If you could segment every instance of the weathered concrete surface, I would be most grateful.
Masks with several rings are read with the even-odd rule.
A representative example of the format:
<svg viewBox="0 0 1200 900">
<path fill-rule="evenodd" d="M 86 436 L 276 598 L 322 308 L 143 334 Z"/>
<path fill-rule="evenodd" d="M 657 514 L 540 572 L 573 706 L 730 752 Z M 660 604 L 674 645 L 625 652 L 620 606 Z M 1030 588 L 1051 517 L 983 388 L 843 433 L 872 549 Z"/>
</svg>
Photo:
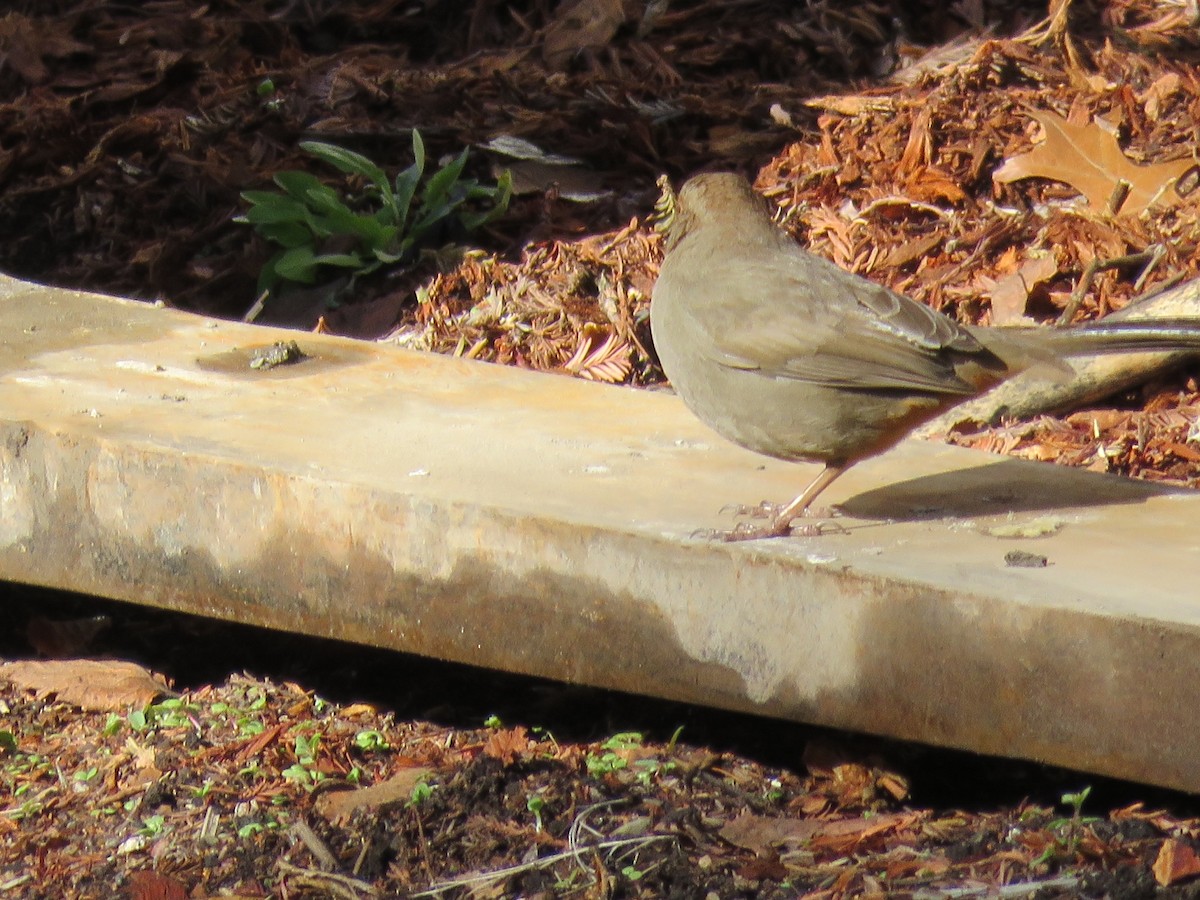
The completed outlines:
<svg viewBox="0 0 1200 900">
<path fill-rule="evenodd" d="M 707 432 L 673 398 L 341 340 L 216 322 L 139 304 L 1 280 L 0 296 L 0 577 L 519 671 L 986 752 L 1034 759 L 1196 791 L 1200 780 L 1200 496 L 916 442 L 853 470 L 822 499 L 845 504 L 847 533 L 738 545 L 714 544 L 690 537 L 695 529 L 729 523 L 718 511 L 726 503 L 790 498 L 812 471 L 751 456 Z M 266 373 L 246 368 L 247 348 L 295 337 L 312 360 Z M 1039 569 L 1005 567 L 1011 549 L 1045 555 L 1051 564 Z M 1032 540 L 997 536 L 1009 525 L 1058 532 Z"/>
</svg>

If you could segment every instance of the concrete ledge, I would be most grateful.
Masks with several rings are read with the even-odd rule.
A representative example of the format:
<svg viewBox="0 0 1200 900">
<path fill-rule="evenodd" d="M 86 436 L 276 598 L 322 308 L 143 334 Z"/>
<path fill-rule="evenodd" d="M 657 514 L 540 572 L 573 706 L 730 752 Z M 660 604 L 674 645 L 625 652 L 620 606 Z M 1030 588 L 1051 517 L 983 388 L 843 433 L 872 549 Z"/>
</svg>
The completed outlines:
<svg viewBox="0 0 1200 900">
<path fill-rule="evenodd" d="M 1200 495 L 915 442 L 847 474 L 826 499 L 845 504 L 847 533 L 738 545 L 713 544 L 690 537 L 696 529 L 726 524 L 722 504 L 789 498 L 812 472 L 745 453 L 706 431 L 674 398 L 325 337 L 217 322 L 142 304 L 0 280 L 0 577 L 538 675 L 1057 764 L 1194 791 L 1200 781 Z M 267 372 L 248 368 L 249 351 L 281 338 L 296 339 L 311 359 Z M 1007 568 L 1011 549 L 1045 555 L 1046 568 Z"/>
</svg>

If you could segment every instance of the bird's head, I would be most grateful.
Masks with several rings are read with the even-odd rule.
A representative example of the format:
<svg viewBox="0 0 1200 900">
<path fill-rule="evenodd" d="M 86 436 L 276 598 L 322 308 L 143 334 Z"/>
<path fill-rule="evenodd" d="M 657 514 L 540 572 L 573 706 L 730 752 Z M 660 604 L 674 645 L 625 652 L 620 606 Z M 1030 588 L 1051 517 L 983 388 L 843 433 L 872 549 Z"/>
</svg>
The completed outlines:
<svg viewBox="0 0 1200 900">
<path fill-rule="evenodd" d="M 733 173 L 707 173 L 688 179 L 676 196 L 668 195 L 669 186 L 664 187 L 664 196 L 656 207 L 663 211 L 659 227 L 666 234 L 666 251 L 670 251 L 688 234 L 701 227 L 722 225 L 735 227 L 765 225 L 774 228 L 766 203 L 743 176 Z"/>
</svg>

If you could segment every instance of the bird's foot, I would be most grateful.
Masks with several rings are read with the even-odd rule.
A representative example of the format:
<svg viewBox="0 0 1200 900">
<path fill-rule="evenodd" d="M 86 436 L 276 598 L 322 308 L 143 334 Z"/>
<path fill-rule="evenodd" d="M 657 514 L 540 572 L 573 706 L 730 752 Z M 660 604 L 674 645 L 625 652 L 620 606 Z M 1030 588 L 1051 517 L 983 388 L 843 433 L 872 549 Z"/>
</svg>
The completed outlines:
<svg viewBox="0 0 1200 900">
<path fill-rule="evenodd" d="M 765 500 L 754 506 L 743 504 L 728 504 L 720 509 L 720 514 L 731 514 L 737 517 L 746 517 L 756 519 L 775 519 L 784 507 L 780 504 Z"/>
<path fill-rule="evenodd" d="M 765 519 L 776 520 L 787 506 L 767 500 L 763 500 L 759 504 L 752 506 L 741 504 L 729 504 L 721 508 L 720 513 L 759 520 Z M 804 509 L 797 517 L 820 519 L 830 519 L 841 515 L 841 509 L 835 506 Z"/>
<path fill-rule="evenodd" d="M 828 520 L 801 522 L 803 523 L 772 521 L 762 523 L 742 522 L 731 529 L 703 529 L 693 533 L 693 537 L 697 538 L 730 543 L 793 536 L 819 536 L 829 533 L 847 533 L 846 529 L 838 523 Z"/>
</svg>

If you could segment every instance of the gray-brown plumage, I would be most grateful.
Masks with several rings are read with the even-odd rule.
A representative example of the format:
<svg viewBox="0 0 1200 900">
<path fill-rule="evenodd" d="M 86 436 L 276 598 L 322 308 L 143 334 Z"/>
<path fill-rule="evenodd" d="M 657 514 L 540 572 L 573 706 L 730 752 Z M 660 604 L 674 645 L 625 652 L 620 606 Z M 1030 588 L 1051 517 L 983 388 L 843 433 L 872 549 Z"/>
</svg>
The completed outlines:
<svg viewBox="0 0 1200 900">
<path fill-rule="evenodd" d="M 805 251 L 773 223 L 766 205 L 743 177 L 731 174 L 706 174 L 689 179 L 677 196 L 666 239 L 666 254 L 653 295 L 651 318 L 655 346 L 665 372 L 685 404 L 710 427 L 738 444 L 774 458 L 824 462 L 825 468 L 800 496 L 774 514 L 768 526 L 735 530 L 733 537 L 785 535 L 823 489 L 851 465 L 892 447 L 916 426 L 1025 369 L 1038 365 L 1070 374 L 1062 355 L 1130 350 L 1200 348 L 1200 320 L 1126 321 L 1062 329 L 1004 329 L 964 326 L 927 307 Z"/>
</svg>

